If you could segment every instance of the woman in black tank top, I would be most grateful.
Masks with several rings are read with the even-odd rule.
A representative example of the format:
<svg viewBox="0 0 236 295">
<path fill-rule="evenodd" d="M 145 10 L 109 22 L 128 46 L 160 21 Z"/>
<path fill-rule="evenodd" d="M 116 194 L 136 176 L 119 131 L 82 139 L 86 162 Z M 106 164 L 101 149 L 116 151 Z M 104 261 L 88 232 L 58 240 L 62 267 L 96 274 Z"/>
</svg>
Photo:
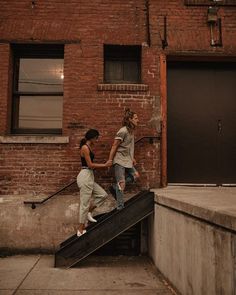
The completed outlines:
<svg viewBox="0 0 236 295">
<path fill-rule="evenodd" d="M 93 148 L 97 141 L 99 136 L 99 132 L 95 129 L 91 129 L 86 132 L 85 137 L 81 140 L 80 144 L 81 170 L 77 178 L 77 183 L 80 190 L 80 206 L 79 227 L 77 232 L 77 236 L 81 236 L 82 234 L 86 233 L 85 226 L 88 220 L 92 222 L 97 222 L 92 216 L 92 212 L 97 206 L 101 205 L 107 196 L 107 194 L 102 187 L 97 184 L 94 179 L 93 169 L 110 167 L 112 165 L 112 161 L 108 161 L 103 164 L 94 163 L 95 156 L 93 152 Z"/>
<path fill-rule="evenodd" d="M 81 162 L 82 168 L 86 168 L 87 167 L 88 169 L 88 165 L 86 160 L 84 156 L 83 158 L 81 155 Z M 84 144 L 88 146 L 89 150 L 89 154 L 92 164 L 95 156 L 94 153 L 90 150 L 90 146 L 88 144 Z"/>
</svg>

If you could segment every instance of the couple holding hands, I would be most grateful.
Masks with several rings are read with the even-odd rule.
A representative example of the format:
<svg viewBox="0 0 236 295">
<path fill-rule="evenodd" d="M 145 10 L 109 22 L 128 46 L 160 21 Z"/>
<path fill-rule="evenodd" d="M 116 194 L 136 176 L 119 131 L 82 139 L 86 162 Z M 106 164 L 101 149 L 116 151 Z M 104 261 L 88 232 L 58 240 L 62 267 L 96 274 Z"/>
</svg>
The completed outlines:
<svg viewBox="0 0 236 295">
<path fill-rule="evenodd" d="M 79 226 L 77 232 L 78 237 L 85 233 L 86 233 L 85 225 L 88 219 L 92 223 L 97 221 L 91 216 L 94 209 L 102 204 L 107 196 L 107 194 L 103 188 L 94 181 L 94 176 L 93 169 L 98 169 L 111 167 L 113 164 L 116 183 L 110 186 L 109 190 L 116 200 L 117 204 L 117 210 L 121 210 L 124 206 L 124 201 L 123 194 L 126 184 L 134 181 L 139 178 L 139 174 L 134 167 L 135 163 L 134 154 L 134 131 L 137 126 L 139 121 L 136 113 L 126 108 L 122 124 L 122 128 L 117 132 L 110 152 L 108 161 L 104 164 L 94 163 L 95 156 L 93 152 L 93 148 L 97 141 L 100 133 L 95 129 L 91 129 L 86 132 L 85 136 L 80 143 L 81 170 L 77 177 L 77 183 L 80 190 L 80 205 Z"/>
</svg>

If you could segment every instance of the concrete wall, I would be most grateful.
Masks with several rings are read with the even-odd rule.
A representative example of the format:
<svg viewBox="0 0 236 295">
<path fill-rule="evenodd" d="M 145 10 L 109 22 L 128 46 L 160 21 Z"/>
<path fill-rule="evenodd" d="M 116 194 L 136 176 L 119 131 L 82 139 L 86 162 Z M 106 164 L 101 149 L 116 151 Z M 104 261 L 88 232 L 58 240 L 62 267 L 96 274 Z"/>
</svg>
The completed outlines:
<svg viewBox="0 0 236 295">
<path fill-rule="evenodd" d="M 76 233 L 79 219 L 79 193 L 75 193 L 68 195 L 58 195 L 42 205 L 37 205 L 36 209 L 32 210 L 30 206 L 22 204 L 24 201 L 33 199 L 32 197 L 24 195 L 18 196 L 2 196 L 0 199 L 0 217 L 1 221 L 0 232 L 0 252 L 13 253 L 20 252 L 20 253 L 24 252 L 28 253 L 33 252 L 37 253 L 42 252 L 49 252 L 53 253 L 58 247 L 60 243 L 70 236 Z M 99 214 L 110 211 L 114 205 L 114 200 L 108 197 L 104 204 L 93 213 Z"/>
<path fill-rule="evenodd" d="M 235 294 L 236 288 L 236 283 L 235 270 L 236 260 L 235 256 L 236 250 L 236 234 L 231 231 L 210 224 L 191 216 L 160 205 L 156 204 L 154 217 L 150 218 L 150 245 L 149 252 L 156 266 L 173 285 L 184 295 L 197 294 L 201 295 L 205 294 L 209 295 L 224 294 L 231 295 Z"/>
</svg>

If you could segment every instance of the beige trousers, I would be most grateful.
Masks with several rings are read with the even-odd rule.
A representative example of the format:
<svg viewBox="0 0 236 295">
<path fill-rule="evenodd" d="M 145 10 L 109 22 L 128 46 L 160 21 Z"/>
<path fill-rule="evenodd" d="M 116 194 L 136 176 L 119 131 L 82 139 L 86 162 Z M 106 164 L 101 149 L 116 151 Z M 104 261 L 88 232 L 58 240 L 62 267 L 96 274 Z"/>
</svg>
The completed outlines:
<svg viewBox="0 0 236 295">
<path fill-rule="evenodd" d="M 80 190 L 80 199 L 79 222 L 84 224 L 87 220 L 87 216 L 89 209 L 91 201 L 92 201 L 93 205 L 98 206 L 100 206 L 104 201 L 107 196 L 108 196 L 104 189 L 100 186 L 94 181 L 94 175 L 93 170 L 89 169 L 82 169 L 78 175 L 77 178 L 77 183 Z"/>
</svg>

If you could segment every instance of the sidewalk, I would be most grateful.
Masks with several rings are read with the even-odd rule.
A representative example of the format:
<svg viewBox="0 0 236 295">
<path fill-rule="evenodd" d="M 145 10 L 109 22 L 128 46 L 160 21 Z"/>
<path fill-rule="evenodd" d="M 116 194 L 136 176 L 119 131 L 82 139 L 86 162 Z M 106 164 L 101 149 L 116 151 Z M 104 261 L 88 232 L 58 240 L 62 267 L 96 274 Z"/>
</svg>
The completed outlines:
<svg viewBox="0 0 236 295">
<path fill-rule="evenodd" d="M 54 255 L 36 255 L 22 256 L 18 255 L 0 259 L 0 295 L 11 295 L 15 294 L 20 295 L 39 295 L 68 295 L 72 294 L 91 295 L 149 295 L 157 294 L 170 295 L 176 294 L 166 282 L 157 270 L 148 257 L 127 257 L 123 256 L 107 257 L 92 256 L 87 258 L 76 268 L 66 269 L 54 268 Z"/>
</svg>

